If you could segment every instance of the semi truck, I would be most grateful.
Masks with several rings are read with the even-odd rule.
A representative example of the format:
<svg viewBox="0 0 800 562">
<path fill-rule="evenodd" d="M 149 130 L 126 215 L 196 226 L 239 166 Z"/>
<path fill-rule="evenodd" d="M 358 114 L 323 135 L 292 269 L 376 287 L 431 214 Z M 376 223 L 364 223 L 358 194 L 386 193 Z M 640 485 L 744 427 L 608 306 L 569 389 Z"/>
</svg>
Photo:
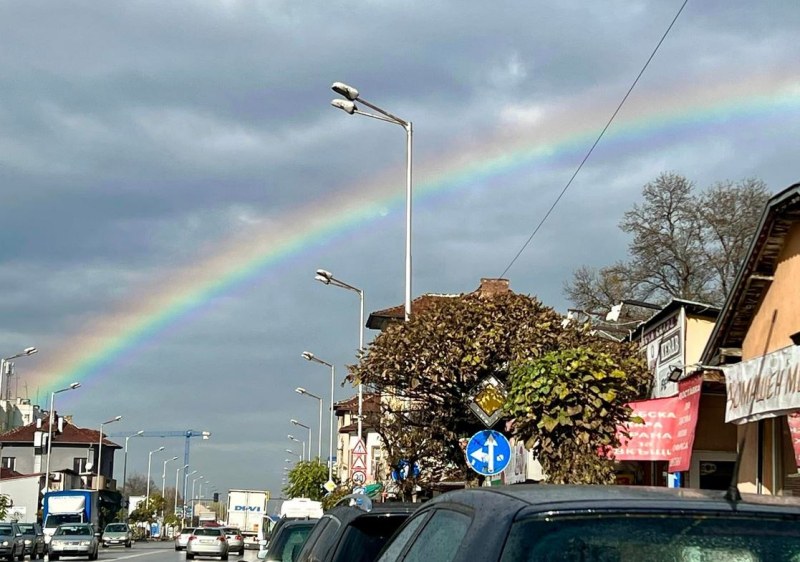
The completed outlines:
<svg viewBox="0 0 800 562">
<path fill-rule="evenodd" d="M 258 548 L 258 536 L 262 523 L 263 517 L 266 513 L 266 508 L 270 495 L 268 491 L 254 490 L 233 489 L 228 491 L 227 500 L 227 509 L 226 526 L 238 528 L 243 536 L 245 548 Z"/>
</svg>

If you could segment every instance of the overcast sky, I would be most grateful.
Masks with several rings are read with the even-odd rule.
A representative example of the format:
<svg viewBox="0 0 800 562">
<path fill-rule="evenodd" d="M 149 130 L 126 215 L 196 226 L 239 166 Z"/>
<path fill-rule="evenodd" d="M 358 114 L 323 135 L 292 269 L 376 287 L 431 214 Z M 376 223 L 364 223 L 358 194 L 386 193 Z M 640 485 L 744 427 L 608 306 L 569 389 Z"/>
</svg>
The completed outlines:
<svg viewBox="0 0 800 562">
<path fill-rule="evenodd" d="M 191 465 L 221 492 L 235 487 L 266 488 L 278 495 L 290 434 L 305 436 L 288 422 L 293 417 L 313 426 L 316 450 L 317 402 L 293 392 L 300 385 L 329 399 L 329 369 L 300 359 L 305 349 L 336 365 L 337 401 L 354 392 L 339 385 L 358 345 L 358 296 L 314 281 L 314 270 L 324 268 L 365 291 L 367 312 L 402 304 L 404 292 L 405 135 L 402 128 L 331 108 L 331 82 L 344 81 L 358 88 L 365 99 L 414 124 L 413 294 L 474 291 L 481 278 L 501 275 L 566 184 L 678 11 L 682 0 L 476 2 L 472 1 L 260 1 L 90 2 L 11 0 L 0 3 L 0 233 L 0 342 L 4 358 L 32 345 L 39 354 L 18 360 L 11 390 L 46 407 L 52 391 L 78 379 L 83 387 L 57 396 L 56 409 L 88 428 L 121 414 L 107 432 L 208 430 L 213 438 L 191 442 Z M 800 5 L 792 1 L 690 0 L 621 112 L 544 227 L 506 275 L 514 291 L 534 295 L 562 312 L 568 307 L 561 288 L 580 265 L 602 266 L 625 258 L 627 241 L 616 225 L 647 183 L 665 170 L 684 174 L 702 188 L 718 181 L 758 177 L 775 193 L 798 180 L 797 149 L 800 138 Z M 159 485 L 164 459 L 183 455 L 184 439 L 131 439 L 128 473 L 146 474 L 148 451 L 167 446 L 153 458 L 153 476 Z M 177 462 L 166 469 L 172 486 Z M 117 477 L 121 479 L 122 455 L 117 455 Z"/>
</svg>

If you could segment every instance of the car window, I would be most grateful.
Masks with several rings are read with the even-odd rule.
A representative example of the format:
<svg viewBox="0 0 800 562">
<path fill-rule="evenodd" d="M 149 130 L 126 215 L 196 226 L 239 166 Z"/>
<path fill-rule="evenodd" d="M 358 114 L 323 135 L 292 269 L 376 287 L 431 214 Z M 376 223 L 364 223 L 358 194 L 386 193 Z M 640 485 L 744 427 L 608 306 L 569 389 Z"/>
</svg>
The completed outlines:
<svg viewBox="0 0 800 562">
<path fill-rule="evenodd" d="M 186 528 L 182 530 L 180 534 L 183 535 L 189 535 L 193 534 L 195 529 L 193 528 Z"/>
<path fill-rule="evenodd" d="M 18 526 L 21 532 L 26 534 L 30 534 L 34 533 L 34 525 L 30 524 L 23 524 Z"/>
<path fill-rule="evenodd" d="M 219 529 L 213 528 L 199 528 L 195 530 L 194 535 L 199 536 L 220 536 L 221 532 Z"/>
<path fill-rule="evenodd" d="M 317 525 L 324 525 L 307 555 L 301 551 L 302 559 L 312 562 L 317 562 L 322 559 L 329 550 L 334 546 L 338 531 L 341 525 L 340 521 L 331 517 L 324 517 Z"/>
<path fill-rule="evenodd" d="M 111 532 L 126 532 L 127 530 L 127 525 L 125 524 L 110 524 L 106 526 L 106 531 Z"/>
<path fill-rule="evenodd" d="M 630 562 L 713 561 L 720 560 L 738 562 L 800 560 L 800 526 L 796 520 L 700 513 L 694 516 L 664 514 L 658 516 L 629 514 L 623 517 L 612 515 L 525 520 L 514 524 L 505 545 L 501 562 L 517 562 L 582 560 L 588 562 Z"/>
<path fill-rule="evenodd" d="M 392 562 L 396 561 L 406 545 L 410 540 L 423 521 L 425 520 L 429 513 L 422 513 L 410 519 L 394 538 L 390 541 L 381 555 L 378 562 Z"/>
<path fill-rule="evenodd" d="M 0 536 L 9 536 L 13 534 L 12 529 L 11 527 L 0 527 Z"/>
<path fill-rule="evenodd" d="M 269 547 L 267 560 L 277 560 L 283 562 L 293 562 L 294 557 L 296 557 L 311 532 L 312 524 L 307 525 L 294 525 L 284 527 L 280 533 L 275 536 Z"/>
<path fill-rule="evenodd" d="M 348 525 L 339 542 L 332 562 L 370 562 L 375 560 L 381 549 L 407 518 L 410 514 L 394 514 L 389 516 L 383 515 L 372 516 L 366 515 L 357 518 Z"/>
<path fill-rule="evenodd" d="M 419 534 L 403 559 L 406 562 L 450 562 L 454 557 L 470 525 L 471 518 L 465 514 L 449 510 L 441 509 L 435 511 Z"/>
<path fill-rule="evenodd" d="M 312 553 L 316 550 L 316 546 L 321 536 L 324 534 L 327 527 L 331 520 L 330 516 L 323 516 L 315 525 L 307 538 L 305 543 L 298 556 L 298 560 L 304 561 L 304 562 L 309 560 Z"/>
</svg>

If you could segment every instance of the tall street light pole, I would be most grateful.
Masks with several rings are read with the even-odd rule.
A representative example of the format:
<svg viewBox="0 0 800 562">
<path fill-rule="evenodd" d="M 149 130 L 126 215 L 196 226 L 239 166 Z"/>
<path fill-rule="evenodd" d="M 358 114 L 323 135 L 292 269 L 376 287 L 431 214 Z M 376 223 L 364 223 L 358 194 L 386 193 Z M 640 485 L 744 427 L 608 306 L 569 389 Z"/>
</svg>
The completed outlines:
<svg viewBox="0 0 800 562">
<path fill-rule="evenodd" d="M 308 449 L 307 460 L 310 461 L 311 459 L 312 437 L 312 432 L 311 427 L 304 424 L 294 419 L 291 419 L 290 422 L 294 425 L 308 429 Z"/>
<path fill-rule="evenodd" d="M 332 458 L 333 436 L 333 426 L 334 396 L 334 390 L 335 368 L 333 364 L 320 359 L 310 352 L 305 351 L 301 354 L 304 359 L 330 367 L 331 371 L 331 387 L 330 410 L 329 446 L 328 455 L 328 459 L 329 477 L 328 482 L 332 482 L 332 473 L 333 463 Z"/>
<path fill-rule="evenodd" d="M 96 478 L 97 482 L 95 488 L 96 490 L 100 491 L 100 483 L 102 463 L 103 428 L 104 425 L 120 421 L 123 417 L 120 415 L 115 417 L 100 424 L 100 429 L 98 450 L 98 454 L 96 462 Z"/>
<path fill-rule="evenodd" d="M 165 496 L 166 490 L 165 486 L 166 484 L 166 467 L 168 463 L 177 460 L 178 458 L 176 455 L 175 457 L 163 461 L 162 478 L 162 496 Z"/>
<path fill-rule="evenodd" d="M 74 382 L 67 387 L 54 391 L 51 394 L 48 430 L 47 457 L 46 472 L 44 487 L 44 492 L 49 491 L 50 464 L 52 447 L 52 437 L 53 421 L 55 413 L 54 406 L 54 402 L 55 394 L 78 388 L 82 385 L 78 382 Z"/>
<path fill-rule="evenodd" d="M 193 479 L 192 484 L 192 517 L 193 519 L 196 513 L 195 488 L 195 483 L 199 480 L 205 479 L 203 478 L 205 477 L 201 475 Z"/>
<path fill-rule="evenodd" d="M 189 467 L 188 463 L 181 468 L 180 466 L 176 471 L 175 488 L 174 511 L 174 512 L 177 517 L 178 495 L 178 485 L 180 472 L 187 469 Z"/>
<path fill-rule="evenodd" d="M 364 294 L 363 290 L 335 278 L 332 273 L 323 269 L 317 269 L 315 279 L 325 284 L 349 290 L 358 294 L 360 303 L 359 343 L 358 355 L 359 359 L 364 350 Z M 359 380 L 358 389 L 358 405 L 357 428 L 357 436 L 359 441 L 362 440 L 363 393 L 363 385 Z"/>
<path fill-rule="evenodd" d="M 152 455 L 157 452 L 163 451 L 166 447 L 162 446 L 157 449 L 149 452 L 148 457 L 147 485 L 146 486 L 146 508 L 149 509 L 150 493 L 151 464 L 152 459 Z"/>
<path fill-rule="evenodd" d="M 306 442 L 298 439 L 292 435 L 288 435 L 287 437 L 292 441 L 296 442 L 301 443 L 302 447 L 302 453 L 301 458 L 300 456 L 301 461 L 305 460 L 306 454 Z"/>
<path fill-rule="evenodd" d="M 197 470 L 195 470 L 186 473 L 184 477 L 184 486 L 183 488 L 185 491 L 188 490 L 188 478 L 193 474 L 197 473 Z M 184 491 L 183 504 L 184 520 L 186 519 L 187 497 Z"/>
<path fill-rule="evenodd" d="M 341 109 L 349 114 L 357 114 L 388 122 L 403 127 L 406 132 L 407 146 L 406 200 L 406 229 L 405 252 L 405 295 L 404 304 L 405 311 L 404 318 L 407 322 L 411 314 L 411 302 L 412 258 L 411 254 L 412 202 L 412 141 L 413 131 L 412 122 L 404 120 L 363 99 L 357 89 L 341 82 L 335 82 L 332 86 L 333 91 L 343 96 L 346 99 L 335 99 L 330 103 L 335 107 Z M 356 100 L 380 114 L 380 115 L 362 111 L 356 105 Z"/>
<path fill-rule="evenodd" d="M 0 398 L 4 396 L 6 400 L 10 399 L 10 384 L 9 377 L 11 373 L 7 371 L 7 363 L 12 360 L 18 358 L 32 355 L 38 352 L 37 347 L 27 347 L 22 352 L 0 359 Z M 2 389 L 4 379 L 5 381 L 5 394 L 3 394 Z"/>
<path fill-rule="evenodd" d="M 294 391 L 302 395 L 308 396 L 315 399 L 319 401 L 319 419 L 318 442 L 318 458 L 321 462 L 321 454 L 322 422 L 323 400 L 322 398 L 308 391 L 305 388 L 299 387 Z"/>
<path fill-rule="evenodd" d="M 127 467 L 128 447 L 128 443 L 130 438 L 144 435 L 144 430 L 141 430 L 130 436 L 125 437 L 124 455 L 123 470 L 123 476 L 122 489 L 124 494 L 126 491 L 126 479 Z"/>
</svg>

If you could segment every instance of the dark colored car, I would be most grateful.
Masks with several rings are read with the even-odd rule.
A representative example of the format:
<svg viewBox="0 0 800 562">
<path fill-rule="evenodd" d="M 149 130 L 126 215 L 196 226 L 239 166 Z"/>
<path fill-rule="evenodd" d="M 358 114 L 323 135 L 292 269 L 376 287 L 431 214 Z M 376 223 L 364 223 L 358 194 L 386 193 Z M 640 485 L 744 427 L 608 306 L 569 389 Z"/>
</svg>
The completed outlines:
<svg viewBox="0 0 800 562">
<path fill-rule="evenodd" d="M 16 522 L 2 522 L 0 525 L 0 556 L 9 562 L 15 559 L 22 561 L 25 553 L 23 540 L 21 531 Z"/>
<path fill-rule="evenodd" d="M 416 509 L 420 507 L 420 504 L 395 503 L 370 503 L 364 506 L 352 505 L 339 505 L 326 512 L 313 529 L 296 559 L 299 562 L 374 562 L 385 543 Z"/>
<path fill-rule="evenodd" d="M 41 527 L 38 523 L 18 523 L 19 528 L 24 542 L 24 550 L 25 554 L 30 556 L 31 559 L 43 559 L 47 551 L 45 543 L 43 531 Z"/>
<path fill-rule="evenodd" d="M 268 562 L 294 562 L 314 526 L 320 520 L 316 519 L 285 519 L 278 522 L 281 527 L 276 527 L 272 533 L 266 550 L 262 550 L 257 554 L 258 559 Z"/>
<path fill-rule="evenodd" d="M 800 502 L 795 498 L 746 494 L 742 499 L 726 499 L 723 492 L 702 490 L 611 486 L 516 485 L 462 490 L 446 493 L 424 504 L 407 521 L 387 544 L 378 559 L 382 562 L 517 562 L 550 561 L 655 562 L 705 560 L 735 560 L 785 562 L 800 560 Z"/>
</svg>

